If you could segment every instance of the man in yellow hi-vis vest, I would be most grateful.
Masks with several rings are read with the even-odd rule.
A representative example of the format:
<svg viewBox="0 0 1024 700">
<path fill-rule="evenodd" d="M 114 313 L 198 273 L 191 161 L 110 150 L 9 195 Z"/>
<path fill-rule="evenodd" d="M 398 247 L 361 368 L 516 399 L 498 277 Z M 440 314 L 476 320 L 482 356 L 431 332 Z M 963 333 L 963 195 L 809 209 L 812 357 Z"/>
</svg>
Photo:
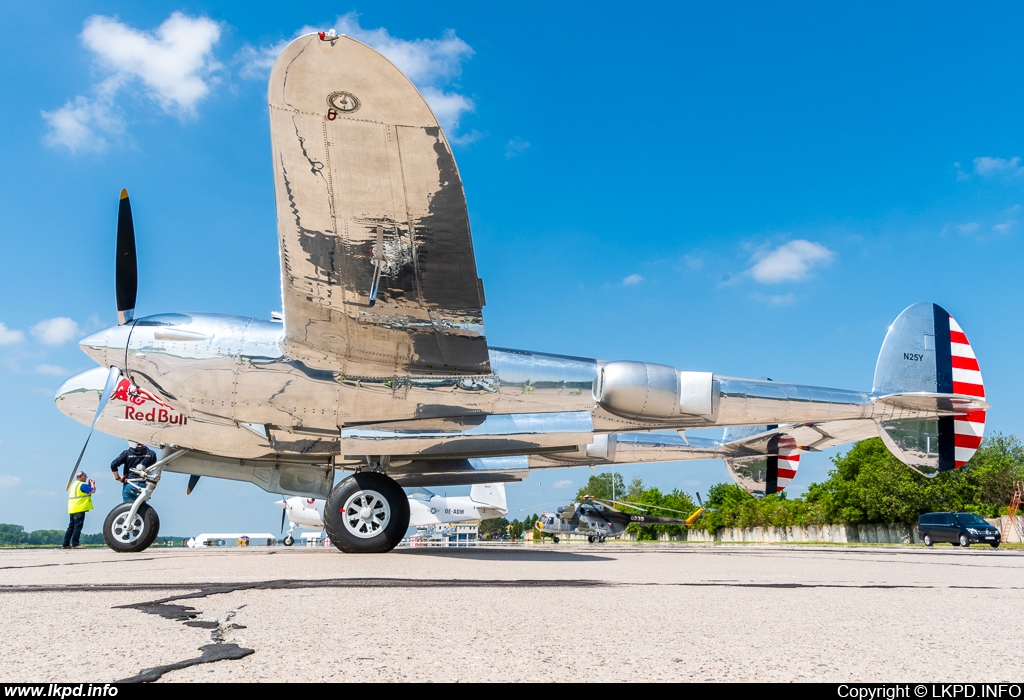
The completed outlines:
<svg viewBox="0 0 1024 700">
<path fill-rule="evenodd" d="M 68 510 L 70 517 L 70 522 L 65 534 L 63 546 L 64 549 L 77 548 L 81 547 L 79 542 L 85 519 L 86 512 L 93 509 L 92 496 L 96 489 L 94 480 L 87 480 L 86 472 L 79 472 L 68 492 Z"/>
</svg>

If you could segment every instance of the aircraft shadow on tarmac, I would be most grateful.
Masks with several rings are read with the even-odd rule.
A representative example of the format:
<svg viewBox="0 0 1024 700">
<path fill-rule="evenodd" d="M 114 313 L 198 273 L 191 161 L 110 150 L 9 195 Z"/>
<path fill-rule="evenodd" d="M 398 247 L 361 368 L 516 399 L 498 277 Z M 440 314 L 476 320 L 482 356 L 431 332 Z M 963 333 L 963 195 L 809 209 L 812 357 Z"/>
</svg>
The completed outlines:
<svg viewBox="0 0 1024 700">
<path fill-rule="evenodd" d="M 493 561 L 524 561 L 571 562 L 575 563 L 612 561 L 612 557 L 598 555 L 568 552 L 521 550 L 508 550 L 465 548 L 454 548 L 438 547 L 436 548 L 417 548 L 392 550 L 391 554 L 406 556 L 429 556 L 466 558 Z"/>
</svg>

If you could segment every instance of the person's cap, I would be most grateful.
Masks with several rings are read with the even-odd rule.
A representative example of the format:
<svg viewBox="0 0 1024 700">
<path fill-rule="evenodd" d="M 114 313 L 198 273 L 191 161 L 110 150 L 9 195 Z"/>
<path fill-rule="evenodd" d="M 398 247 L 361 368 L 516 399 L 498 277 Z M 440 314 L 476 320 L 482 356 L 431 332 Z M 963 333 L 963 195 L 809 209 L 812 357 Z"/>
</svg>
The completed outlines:
<svg viewBox="0 0 1024 700">
<path fill-rule="evenodd" d="M 128 441 L 128 443 L 129 447 L 133 448 L 137 447 L 139 443 L 138 443 L 134 441 Z"/>
<path fill-rule="evenodd" d="M 83 471 L 79 471 L 76 476 L 79 478 L 85 477 L 88 475 Z"/>
</svg>

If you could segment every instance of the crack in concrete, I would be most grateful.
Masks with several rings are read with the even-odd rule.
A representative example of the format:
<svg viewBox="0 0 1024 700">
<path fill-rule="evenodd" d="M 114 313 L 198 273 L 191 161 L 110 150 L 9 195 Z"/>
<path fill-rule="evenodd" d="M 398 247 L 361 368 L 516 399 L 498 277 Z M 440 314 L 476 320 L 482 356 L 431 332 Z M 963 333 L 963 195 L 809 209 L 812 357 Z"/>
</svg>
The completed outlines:
<svg viewBox="0 0 1024 700">
<path fill-rule="evenodd" d="M 121 683 L 154 682 L 170 671 L 226 660 L 238 660 L 255 653 L 254 649 L 244 648 L 229 640 L 230 631 L 245 628 L 231 621 L 242 606 L 229 612 L 223 621 L 206 621 L 197 619 L 202 613 L 194 607 L 178 602 L 241 591 L 258 590 L 294 590 L 324 588 L 366 589 L 371 588 L 590 588 L 647 587 L 784 589 L 824 589 L 887 590 L 912 589 L 1023 590 L 1021 586 L 985 586 L 916 584 L 877 584 L 721 581 L 621 583 L 583 579 L 558 580 L 550 579 L 500 580 L 488 579 L 427 579 L 350 578 L 346 579 L 282 579 L 267 581 L 225 583 L 131 584 L 0 586 L 0 593 L 49 592 L 170 591 L 191 590 L 155 600 L 118 606 L 114 609 L 132 609 L 182 623 L 186 626 L 211 630 L 212 643 L 200 647 L 201 656 L 143 670 L 134 676 L 117 681 Z"/>
<path fill-rule="evenodd" d="M 117 683 L 149 683 L 158 680 L 165 674 L 171 671 L 184 669 L 192 666 L 226 660 L 238 660 L 254 653 L 255 650 L 240 647 L 236 644 L 224 644 L 217 643 L 202 646 L 198 649 L 203 652 L 201 656 L 162 666 L 146 669 L 135 676 L 117 681 Z"/>
<path fill-rule="evenodd" d="M 180 622 L 186 626 L 211 630 L 212 644 L 200 646 L 201 656 L 143 670 L 137 675 L 117 681 L 119 683 L 145 683 L 154 682 L 170 671 L 179 670 L 193 666 L 225 660 L 238 660 L 254 653 L 254 649 L 244 648 L 229 640 L 228 636 L 231 630 L 246 628 L 230 621 L 244 605 L 227 613 L 223 621 L 205 621 L 196 619 L 202 612 L 190 606 L 169 604 L 163 601 L 152 601 L 140 603 L 118 606 L 114 609 L 134 609 L 149 614 L 155 614 L 164 618 Z"/>
<path fill-rule="evenodd" d="M 628 587 L 689 587 L 764 588 L 768 589 L 789 588 L 805 589 L 832 588 L 871 590 L 876 589 L 937 589 L 998 590 L 1024 590 L 1024 586 L 975 586 L 951 584 L 862 584 L 835 582 L 751 582 L 725 581 L 661 582 L 615 582 L 581 579 L 562 580 L 552 579 L 532 580 L 349 578 L 345 579 L 283 579 L 268 581 L 223 583 L 133 584 L 0 586 L 0 593 L 49 592 L 169 591 L 193 590 L 148 602 L 119 606 L 158 614 L 183 622 L 195 619 L 201 613 L 188 606 L 170 604 L 176 601 L 193 600 L 215 595 L 252 590 L 296 590 L 321 588 L 338 589 L 406 588 L 411 589 L 438 588 L 605 588 Z"/>
</svg>

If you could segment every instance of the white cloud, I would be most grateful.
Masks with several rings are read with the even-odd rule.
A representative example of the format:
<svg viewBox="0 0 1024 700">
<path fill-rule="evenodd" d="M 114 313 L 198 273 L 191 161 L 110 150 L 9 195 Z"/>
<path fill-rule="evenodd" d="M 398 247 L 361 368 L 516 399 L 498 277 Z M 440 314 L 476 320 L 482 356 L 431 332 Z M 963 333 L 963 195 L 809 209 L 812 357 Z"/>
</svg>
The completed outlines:
<svg viewBox="0 0 1024 700">
<path fill-rule="evenodd" d="M 566 479 L 556 481 L 556 482 L 552 484 L 552 488 L 565 488 L 573 486 L 573 481 Z"/>
<path fill-rule="evenodd" d="M 212 51 L 220 36 L 220 25 L 207 17 L 191 18 L 179 12 L 175 12 L 153 32 L 139 31 L 109 17 L 93 16 L 86 21 L 82 36 L 83 43 L 96 54 L 101 64 L 113 71 L 122 82 L 135 78 L 140 80 L 154 99 L 168 112 L 194 113 L 195 105 L 209 93 L 209 76 L 220 67 L 213 58 Z"/>
<path fill-rule="evenodd" d="M 687 254 L 683 256 L 682 261 L 685 266 L 691 270 L 696 271 L 702 270 L 704 263 L 703 259 L 693 255 Z"/>
<path fill-rule="evenodd" d="M 9 345 L 21 342 L 24 340 L 24 332 L 19 330 L 12 330 L 7 328 L 5 324 L 0 323 L 0 346 L 5 345 Z"/>
<path fill-rule="evenodd" d="M 1008 233 L 1014 226 L 1016 222 L 1015 220 L 1009 220 L 992 226 L 992 230 L 1001 233 Z"/>
<path fill-rule="evenodd" d="M 622 284 L 627 286 L 636 285 L 642 282 L 645 278 L 638 274 L 632 274 L 622 279 Z"/>
<path fill-rule="evenodd" d="M 176 11 L 153 32 L 135 29 L 110 17 L 95 15 L 86 20 L 81 37 L 83 43 L 92 53 L 97 68 L 109 74 L 92 87 L 92 96 L 77 96 L 62 107 L 41 113 L 49 128 L 44 142 L 53 147 L 64 147 L 71 151 L 102 150 L 108 145 L 106 137 L 124 131 L 124 122 L 117 107 L 117 99 L 126 87 L 139 84 L 164 112 L 182 117 L 195 116 L 197 103 L 207 96 L 219 65 L 213 58 L 213 47 L 220 38 L 221 26 L 207 17 L 189 17 Z"/>
<path fill-rule="evenodd" d="M 433 112 L 446 134 L 457 134 L 460 118 L 467 112 L 472 112 L 475 108 L 474 102 L 466 96 L 453 92 L 447 92 L 430 86 L 420 89 L 421 93 Z"/>
<path fill-rule="evenodd" d="M 474 50 L 451 29 L 446 30 L 441 39 L 425 39 L 405 40 L 392 37 L 386 28 L 365 29 L 360 26 L 357 12 L 350 12 L 338 17 L 335 27 L 338 32 L 352 37 L 369 45 L 387 57 L 414 83 L 427 85 L 450 81 L 460 75 L 463 61 L 474 55 Z"/>
<path fill-rule="evenodd" d="M 54 346 L 61 345 L 75 338 L 79 332 L 79 327 L 75 321 L 67 317 L 58 317 L 39 322 L 31 330 L 32 335 L 44 344 Z"/>
<path fill-rule="evenodd" d="M 59 376 L 69 376 L 72 372 L 72 371 L 56 365 L 46 364 L 41 364 L 36 366 L 35 371 L 40 374 Z"/>
<path fill-rule="evenodd" d="M 1009 159 L 996 157 L 985 157 L 974 158 L 975 173 L 982 176 L 1015 175 L 1024 173 L 1024 167 L 1021 166 L 1021 157 L 1014 157 Z"/>
<path fill-rule="evenodd" d="M 971 222 L 956 226 L 957 230 L 962 233 L 972 233 L 976 231 L 980 228 L 980 224 L 976 222 Z"/>
<path fill-rule="evenodd" d="M 512 138 L 506 143 L 505 150 L 505 155 L 508 160 L 521 154 L 530 147 L 530 143 L 517 136 Z"/>
<path fill-rule="evenodd" d="M 98 90 L 98 97 L 91 99 L 80 96 L 66 102 L 64 106 L 52 111 L 41 111 L 42 116 L 49 126 L 49 130 L 45 137 L 45 142 L 48 146 L 55 147 L 61 146 L 73 152 L 86 151 L 101 151 L 107 148 L 108 142 L 106 137 L 122 133 L 124 129 L 123 120 L 114 112 L 111 96 L 108 91 Z"/>
<path fill-rule="evenodd" d="M 266 80 L 270 73 L 277 58 L 292 39 L 286 39 L 268 46 L 256 47 L 249 45 L 244 46 L 235 57 L 235 61 L 242 64 L 238 74 L 244 79 Z M 313 32 L 312 27 L 304 27 L 295 36 Z"/>
<path fill-rule="evenodd" d="M 767 284 L 773 284 L 788 281 L 803 281 L 815 267 L 826 265 L 834 258 L 835 254 L 823 245 L 802 239 L 798 239 L 789 242 L 764 255 L 748 271 L 757 281 Z"/>
<path fill-rule="evenodd" d="M 357 12 L 350 12 L 337 17 L 333 28 L 340 34 L 347 35 L 372 47 L 390 60 L 415 84 L 430 106 L 442 127 L 453 143 L 466 143 L 482 137 L 477 131 L 463 136 L 457 136 L 460 118 L 475 109 L 474 100 L 450 87 L 461 73 L 463 63 L 474 55 L 474 50 L 451 29 L 446 30 L 440 39 L 402 39 L 392 36 L 386 28 L 367 29 L 361 26 Z M 272 45 L 260 47 L 245 46 L 235 58 L 243 64 L 239 72 L 242 77 L 260 79 L 267 77 L 277 57 L 289 42 L 282 41 Z M 292 37 L 296 37 L 319 30 L 311 26 L 303 26 Z"/>
<path fill-rule="evenodd" d="M 21 483 L 21 478 L 16 476 L 4 475 L 6 476 L 0 476 L 0 488 L 13 488 Z"/>
</svg>

